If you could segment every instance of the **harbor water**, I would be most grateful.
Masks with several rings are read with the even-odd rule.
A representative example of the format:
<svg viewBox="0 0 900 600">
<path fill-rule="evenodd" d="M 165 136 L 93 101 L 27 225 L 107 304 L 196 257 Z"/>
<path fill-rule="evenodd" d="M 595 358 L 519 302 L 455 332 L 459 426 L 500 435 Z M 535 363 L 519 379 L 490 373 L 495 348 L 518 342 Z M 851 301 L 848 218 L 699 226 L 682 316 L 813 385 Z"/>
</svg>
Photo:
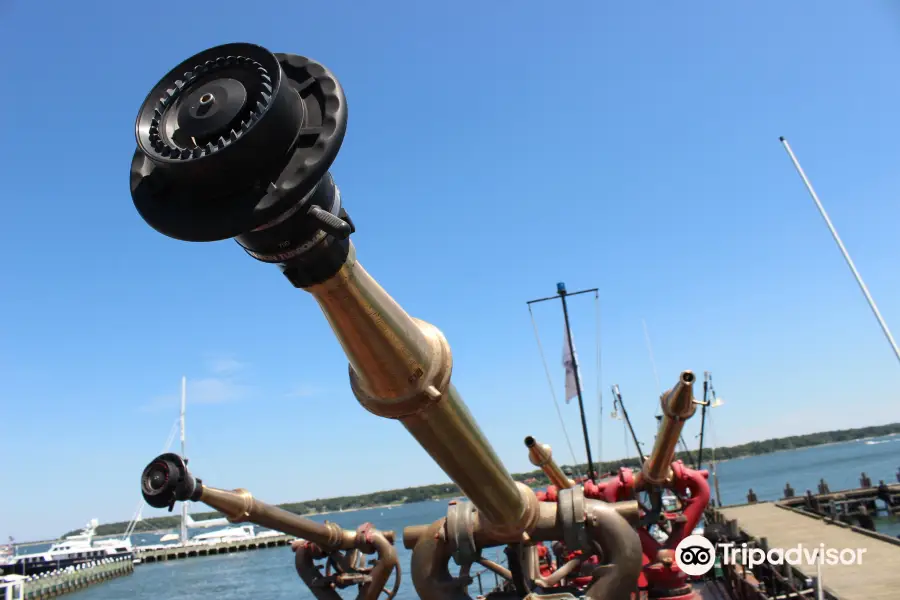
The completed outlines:
<svg viewBox="0 0 900 600">
<path fill-rule="evenodd" d="M 293 566 L 293 554 L 288 546 L 254 551 L 170 561 L 137 566 L 132 576 L 120 578 L 70 595 L 73 600 L 198 600 L 279 599 L 288 598 L 314 600 L 313 596 L 297 576 Z M 832 491 L 858 487 L 860 474 L 865 471 L 875 486 L 881 479 L 889 484 L 897 481 L 897 470 L 900 465 L 900 436 L 828 445 L 745 458 L 720 463 L 717 468 L 723 505 L 745 503 L 748 489 L 752 487 L 761 501 L 781 498 L 785 484 L 789 482 L 800 496 L 808 490 L 816 491 L 820 478 L 824 478 Z M 442 500 L 318 516 L 317 520 L 331 520 L 350 530 L 365 522 L 370 522 L 382 530 L 394 530 L 399 535 L 405 525 L 429 523 L 445 515 L 447 502 Z M 411 600 L 416 598 L 409 575 L 410 552 L 398 542 L 397 547 L 403 569 L 403 580 L 398 600 Z M 880 532 L 895 536 L 900 535 L 900 523 L 880 518 L 876 523 Z M 155 543 L 159 536 L 138 535 L 133 538 L 136 544 Z M 494 577 L 484 574 L 485 589 L 493 587 Z M 497 550 L 486 550 L 486 558 L 496 558 Z"/>
</svg>

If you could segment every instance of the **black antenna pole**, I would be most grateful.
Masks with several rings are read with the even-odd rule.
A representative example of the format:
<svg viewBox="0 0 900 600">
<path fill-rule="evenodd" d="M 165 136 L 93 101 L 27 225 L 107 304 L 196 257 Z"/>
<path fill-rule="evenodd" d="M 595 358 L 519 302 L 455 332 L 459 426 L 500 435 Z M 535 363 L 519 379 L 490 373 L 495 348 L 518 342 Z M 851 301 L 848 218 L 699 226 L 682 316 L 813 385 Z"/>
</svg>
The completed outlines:
<svg viewBox="0 0 900 600">
<path fill-rule="evenodd" d="M 684 438 L 683 433 L 680 437 L 681 444 L 687 456 L 687 461 L 689 465 L 694 462 L 693 454 L 690 450 Z"/>
<path fill-rule="evenodd" d="M 614 397 L 614 401 L 622 411 L 626 423 L 636 446 L 638 453 L 639 462 L 642 464 L 645 460 L 645 456 L 642 450 L 640 443 L 637 438 L 628 414 L 623 402 L 621 394 L 617 385 L 613 385 L 611 389 Z"/>
<path fill-rule="evenodd" d="M 701 426 L 697 466 L 698 470 L 702 469 L 702 464 L 706 413 L 708 405 L 708 395 L 709 385 L 711 378 L 711 373 L 707 371 L 704 372 L 703 395 L 703 399 L 701 411 Z"/>
<path fill-rule="evenodd" d="M 568 346 L 571 357 L 572 356 L 578 402 L 588 464 L 588 478 L 596 484 L 597 476 L 593 463 L 582 392 L 577 360 L 572 339 L 566 300 L 567 296 L 572 296 L 591 292 L 598 293 L 599 289 L 595 288 L 568 293 L 564 283 L 560 282 L 557 286 L 557 295 L 549 297 L 528 301 L 528 305 L 558 298 L 562 301 L 562 305 Z"/>
</svg>

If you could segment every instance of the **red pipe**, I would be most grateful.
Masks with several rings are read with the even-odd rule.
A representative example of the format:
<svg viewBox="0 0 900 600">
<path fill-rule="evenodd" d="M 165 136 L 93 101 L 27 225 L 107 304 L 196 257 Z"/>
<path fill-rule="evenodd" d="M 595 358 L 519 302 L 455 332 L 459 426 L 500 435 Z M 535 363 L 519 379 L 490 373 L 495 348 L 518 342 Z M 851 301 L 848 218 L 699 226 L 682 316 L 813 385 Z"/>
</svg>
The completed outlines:
<svg viewBox="0 0 900 600">
<path fill-rule="evenodd" d="M 643 556 L 643 568 L 638 582 L 641 589 L 649 589 L 674 591 L 687 585 L 687 576 L 678 567 L 674 560 L 676 546 L 694 530 L 702 518 L 710 498 L 710 490 L 708 482 L 708 472 L 704 470 L 697 471 L 685 466 L 682 461 L 674 461 L 672 465 L 672 478 L 667 487 L 682 499 L 683 523 L 676 524 L 665 543 L 661 543 L 652 537 L 645 526 L 638 529 Z M 615 477 L 595 483 L 588 480 L 583 482 L 584 496 L 588 498 L 603 500 L 610 503 L 631 500 L 635 497 L 635 479 L 633 471 L 623 466 Z M 558 489 L 552 485 L 537 494 L 539 500 L 556 502 L 558 498 Z M 668 600 L 684 600 L 694 597 L 693 592 L 673 597 Z M 573 583 L 583 585 L 588 583 L 589 578 L 576 577 Z M 566 557 L 569 561 L 580 553 L 572 552 Z M 675 519 L 676 515 L 664 513 L 667 519 Z"/>
</svg>

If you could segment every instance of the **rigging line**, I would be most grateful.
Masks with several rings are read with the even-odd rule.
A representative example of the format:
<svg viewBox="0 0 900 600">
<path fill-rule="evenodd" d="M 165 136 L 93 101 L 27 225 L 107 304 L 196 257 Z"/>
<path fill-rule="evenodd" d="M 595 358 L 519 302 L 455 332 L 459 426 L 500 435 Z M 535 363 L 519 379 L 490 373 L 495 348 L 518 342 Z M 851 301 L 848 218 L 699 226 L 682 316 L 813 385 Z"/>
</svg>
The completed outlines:
<svg viewBox="0 0 900 600">
<path fill-rule="evenodd" d="M 642 318 L 642 323 L 647 347 L 659 395 L 662 395 L 662 389 L 659 378 L 654 356 L 646 321 Z M 662 407 L 657 407 L 657 415 L 659 415 Z"/>
<path fill-rule="evenodd" d="M 180 423 L 180 418 L 173 423 L 173 424 L 166 442 L 163 449 L 163 453 L 167 453 L 171 446 L 174 441 L 175 436 L 177 430 Z"/>
<path fill-rule="evenodd" d="M 554 388 L 552 379 L 548 364 L 546 360 L 539 334 L 536 319 L 530 304 L 528 307 L 542 363 L 544 368 L 554 405 L 559 418 L 562 429 L 573 461 L 572 464 L 574 468 L 578 463 L 574 450 L 567 431 L 563 417 Z"/>
<path fill-rule="evenodd" d="M 145 502 L 141 500 L 133 515 L 131 520 L 126 528 L 123 538 L 124 539 L 133 534 L 136 528 L 137 523 L 141 518 Z M 171 428 L 165 444 L 163 445 L 162 453 L 167 453 L 172 443 L 173 443 L 180 420 L 180 419 L 174 422 Z"/>
<path fill-rule="evenodd" d="M 602 365 L 601 354 L 602 350 L 601 343 L 601 311 L 599 297 L 599 292 L 595 292 L 595 309 L 596 331 L 596 355 L 597 359 L 596 374 L 596 379 L 599 407 L 598 432 L 598 466 L 603 460 L 603 444 L 602 425 L 604 417 L 603 412 L 602 371 Z"/>
<path fill-rule="evenodd" d="M 642 323 L 647 347 L 654 375 L 660 397 L 662 396 L 663 392 L 659 378 L 649 334 L 646 322 L 643 318 Z M 678 442 L 682 447 L 683 451 L 688 455 L 688 459 L 692 461 L 691 454 L 682 434 Z M 660 418 L 662 413 L 661 403 L 657 405 L 656 416 L 659 425 L 661 422 Z"/>
</svg>

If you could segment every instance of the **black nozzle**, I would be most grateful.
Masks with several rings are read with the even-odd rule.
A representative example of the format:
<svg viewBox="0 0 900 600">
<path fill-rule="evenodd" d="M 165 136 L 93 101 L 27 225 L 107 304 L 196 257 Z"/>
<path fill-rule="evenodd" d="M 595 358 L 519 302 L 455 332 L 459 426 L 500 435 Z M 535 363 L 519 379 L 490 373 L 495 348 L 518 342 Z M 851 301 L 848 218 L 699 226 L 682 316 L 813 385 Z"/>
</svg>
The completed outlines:
<svg viewBox="0 0 900 600">
<path fill-rule="evenodd" d="M 166 453 L 155 458 L 143 471 L 141 477 L 141 488 L 143 497 L 148 504 L 155 508 L 171 508 L 176 501 L 198 500 L 202 489 L 202 485 L 199 479 L 195 479 L 189 472 L 185 462 L 181 457 L 173 453 Z"/>
<path fill-rule="evenodd" d="M 254 44 L 237 43 L 210 48 L 180 63 L 158 82 L 143 102 L 136 123 L 137 148 L 131 164 L 131 192 L 136 209 L 150 226 L 171 238 L 188 241 L 211 241 L 235 238 L 249 254 L 260 261 L 279 264 L 295 285 L 304 286 L 330 275 L 334 261 L 342 265 L 350 244 L 347 239 L 354 229 L 328 171 L 341 146 L 347 127 L 347 105 L 340 83 L 324 66 L 306 57 L 274 53 Z"/>
</svg>

